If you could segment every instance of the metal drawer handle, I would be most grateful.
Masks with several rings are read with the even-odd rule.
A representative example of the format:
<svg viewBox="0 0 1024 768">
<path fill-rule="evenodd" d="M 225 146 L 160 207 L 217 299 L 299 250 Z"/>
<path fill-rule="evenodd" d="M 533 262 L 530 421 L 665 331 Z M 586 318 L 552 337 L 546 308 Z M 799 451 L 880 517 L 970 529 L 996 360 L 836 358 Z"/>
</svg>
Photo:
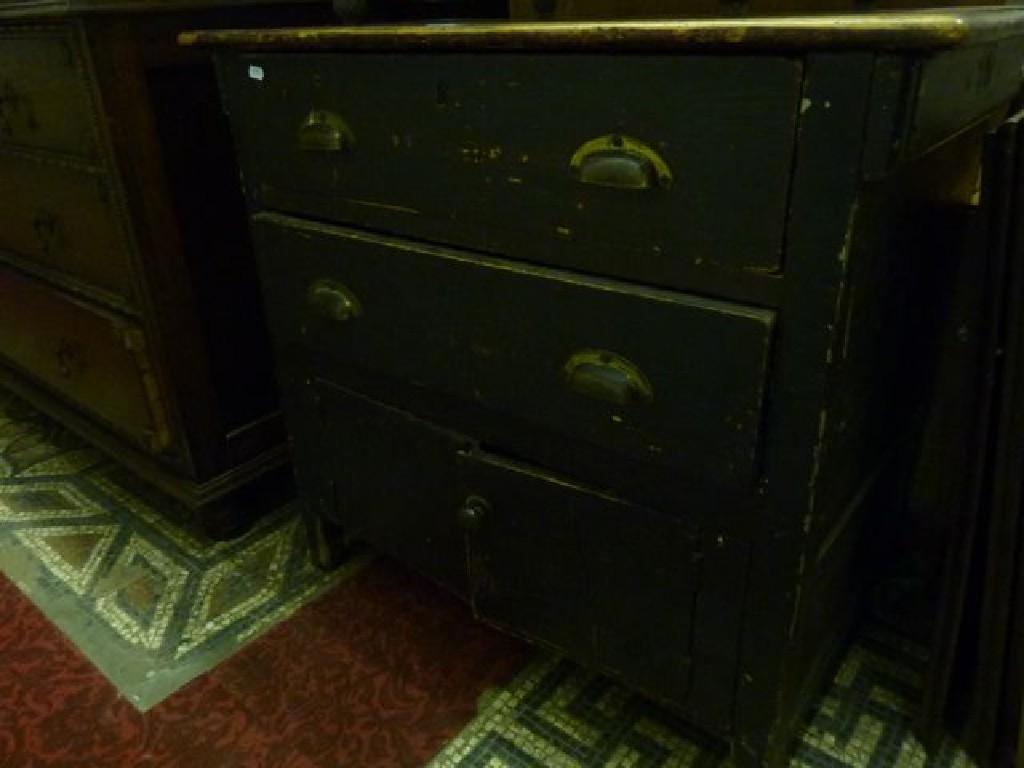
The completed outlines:
<svg viewBox="0 0 1024 768">
<path fill-rule="evenodd" d="M 572 355 L 563 367 L 565 380 L 570 389 L 579 394 L 623 406 L 647 403 L 653 401 L 653 389 L 647 377 L 636 365 L 622 357 L 608 351 L 590 349 L 579 351 Z"/>
<path fill-rule="evenodd" d="M 32 220 L 32 225 L 41 253 L 51 256 L 63 250 L 64 237 L 61 221 L 57 214 L 48 210 L 40 210 Z"/>
<path fill-rule="evenodd" d="M 9 137 L 14 136 L 14 118 L 16 113 L 23 113 L 26 124 L 31 132 L 36 132 L 39 126 L 32 108 L 28 95 L 16 89 L 15 85 L 8 79 L 0 83 L 0 136 Z"/>
<path fill-rule="evenodd" d="M 338 152 L 349 149 L 355 142 L 354 134 L 342 118 L 335 113 L 329 111 L 313 109 L 308 114 L 299 127 L 297 133 L 297 145 L 300 150 L 312 152 Z"/>
<path fill-rule="evenodd" d="M 58 343 L 55 353 L 56 362 L 59 375 L 65 379 L 70 379 L 83 368 L 83 362 L 79 348 L 72 341 L 65 339 L 61 339 Z"/>
<path fill-rule="evenodd" d="M 611 134 L 588 141 L 578 148 L 570 160 L 570 173 L 582 183 L 628 190 L 646 190 L 658 187 L 665 189 L 671 187 L 673 180 L 671 169 L 655 150 L 635 139 L 617 134 Z"/>
<path fill-rule="evenodd" d="M 470 533 L 478 531 L 489 513 L 491 508 L 490 503 L 485 499 L 476 495 L 470 495 L 465 500 L 459 510 L 457 515 L 459 524 L 465 531 Z"/>
<path fill-rule="evenodd" d="M 318 279 L 311 284 L 307 291 L 307 305 L 312 312 L 323 317 L 340 322 L 344 322 L 359 317 L 362 313 L 362 306 L 355 294 L 346 286 L 338 282 L 326 279 Z"/>
</svg>

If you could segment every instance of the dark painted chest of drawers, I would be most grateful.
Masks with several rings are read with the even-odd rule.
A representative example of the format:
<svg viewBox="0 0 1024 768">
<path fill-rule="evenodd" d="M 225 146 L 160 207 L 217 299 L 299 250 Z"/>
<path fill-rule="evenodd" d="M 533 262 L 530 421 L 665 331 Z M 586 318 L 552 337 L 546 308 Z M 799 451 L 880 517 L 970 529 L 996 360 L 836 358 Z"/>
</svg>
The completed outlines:
<svg viewBox="0 0 1024 768">
<path fill-rule="evenodd" d="M 971 204 L 982 135 L 1018 88 L 1024 51 L 1020 12 L 983 11 L 822 19 L 647 24 L 438 26 L 186 34 L 183 43 L 231 46 L 218 56 L 224 102 L 235 129 L 302 491 L 312 526 L 329 559 L 330 533 L 375 544 L 464 596 L 481 618 L 617 675 L 730 741 L 740 764 L 781 764 L 793 729 L 855 617 L 873 526 L 871 512 L 913 426 L 933 348 L 930 332 L 959 254 L 944 225 L 950 211 Z"/>
<path fill-rule="evenodd" d="M 244 496 L 255 484 L 287 490 L 286 446 L 250 242 L 228 127 L 219 108 L 213 67 L 207 58 L 176 46 L 175 35 L 186 24 L 218 25 L 323 18 L 329 8 L 282 2 L 256 9 L 253 3 L 177 2 L 142 4 L 73 0 L 49 3 L 0 2 L 0 378 L 9 386 L 79 431 L 198 513 L 213 533 L 226 534 L 236 527 Z"/>
</svg>

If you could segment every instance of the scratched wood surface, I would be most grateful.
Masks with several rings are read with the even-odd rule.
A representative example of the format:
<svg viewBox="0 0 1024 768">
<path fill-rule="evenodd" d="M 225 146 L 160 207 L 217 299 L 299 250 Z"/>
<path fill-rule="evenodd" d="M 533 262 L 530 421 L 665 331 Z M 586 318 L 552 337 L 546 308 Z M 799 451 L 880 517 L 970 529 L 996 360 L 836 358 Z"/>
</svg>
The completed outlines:
<svg viewBox="0 0 1024 768">
<path fill-rule="evenodd" d="M 698 285 L 743 272 L 757 278 L 780 269 L 783 225 L 799 95 L 800 65 L 783 57 L 746 60 L 711 57 L 695 59 L 651 58 L 611 61 L 598 57 L 488 56 L 418 59 L 384 55 L 342 60 L 313 55 L 273 58 L 256 55 L 223 62 L 227 109 L 240 124 L 262 124 L 261 132 L 240 131 L 237 143 L 250 196 L 261 206 L 495 253 L 516 252 L 527 260 L 664 285 Z M 670 188 L 618 189 L 583 184 L 570 170 L 570 160 L 586 141 L 617 134 L 637 139 L 655 150 L 674 174 Z M 300 147 L 297 132 L 311 110 L 329 111 L 342 120 L 354 136 L 351 146 L 335 152 L 311 152 Z"/>
<path fill-rule="evenodd" d="M 697 25 L 525 26 L 402 27 L 186 36 L 189 41 L 269 50 L 220 52 L 227 107 L 240 141 L 280 364 L 309 520 L 350 540 L 369 540 L 468 596 L 487 620 L 619 674 L 730 742 L 733 760 L 740 768 L 786 765 L 790 739 L 855 621 L 866 582 L 885 564 L 871 544 L 883 539 L 916 427 L 935 349 L 927 315 L 941 313 L 960 250 L 932 253 L 945 205 L 963 205 L 986 121 L 995 118 L 1018 82 L 1001 74 L 1022 31 L 1020 12 L 964 12 L 848 20 Z M 567 168 L 572 148 L 608 130 L 644 137 L 678 169 L 678 195 L 688 180 L 695 195 L 684 205 L 661 210 L 653 187 L 632 198 L 615 189 L 581 191 Z M 551 373 L 586 339 L 622 352 L 647 373 L 655 398 L 608 410 Z M 609 605 L 637 626 L 673 628 L 645 635 L 645 651 L 628 660 L 597 654 Z M 301 159 L 296 140 L 307 121 L 338 126 L 336 153 Z M 504 165 L 521 144 L 544 164 L 516 185 Z M 915 89 L 943 72 L 958 72 L 955 102 L 942 111 L 939 94 Z M 487 62 L 512 72 L 534 60 L 547 63 L 548 79 L 501 80 Z M 640 435 L 678 440 L 668 462 L 628 441 Z M 323 321 L 316 286 L 333 280 L 335 321 Z M 664 233 L 673 247 L 655 268 L 641 254 Z M 696 47 L 695 28 L 738 54 L 728 58 Z M 648 55 L 597 58 L 588 48 L 621 44 Z M 727 402 L 759 410 L 757 440 Z M 383 79 L 363 88 L 340 75 L 372 67 Z M 739 332 L 756 317 L 772 319 L 771 338 Z M 767 220 L 726 231 L 750 205 Z M 733 94 L 771 116 L 758 118 L 730 106 Z M 588 121 L 622 114 L 613 129 L 592 129 Z M 703 60 L 736 82 L 706 79 Z M 749 159 L 736 166 L 712 137 Z M 612 644 L 631 641 L 628 627 L 614 625 Z M 744 122 L 767 120 L 749 145 Z M 651 576 L 675 557 L 674 579 Z M 273 111 L 296 93 L 294 115 Z M 759 263 L 782 232 L 778 257 Z M 818 50 L 836 40 L 862 50 Z M 766 167 L 785 164 L 785 187 Z M 603 580 L 604 571 L 627 577 L 620 585 Z M 743 451 L 756 442 L 757 458 L 748 465 Z M 666 593 L 695 598 L 667 605 Z M 685 52 L 672 62 L 663 45 Z M 764 381 L 764 400 L 750 395 Z M 752 364 L 767 349 L 768 365 Z"/>
<path fill-rule="evenodd" d="M 228 47 L 249 50 L 374 50 L 408 51 L 424 49 L 473 51 L 488 50 L 569 50 L 634 51 L 722 49 L 749 53 L 757 49 L 798 51 L 850 49 L 911 51 L 940 49 L 1018 37 L 1024 11 L 1013 7 L 993 7 L 864 13 L 848 13 L 696 19 L 450 23 L 446 24 L 394 24 L 243 29 L 190 29 L 179 34 L 179 42 L 186 46 Z"/>
<path fill-rule="evenodd" d="M 773 328 L 772 312 L 553 270 L 529 268 L 468 253 L 412 246 L 267 214 L 256 223 L 271 321 L 276 327 L 301 328 L 324 376 L 344 378 L 347 368 L 363 369 L 474 402 L 485 420 L 489 411 L 503 412 L 536 425 L 641 461 L 667 466 L 691 480 L 713 477 L 748 487 L 754 481 L 762 413 L 763 384 Z M 636 365 L 648 380 L 654 395 L 645 407 L 628 409 L 582 397 L 566 385 L 564 367 L 573 354 L 590 348 L 612 350 Z M 317 322 L 306 307 L 308 286 L 319 278 L 337 282 L 353 293 L 365 312 L 339 333 L 337 318 Z M 520 344 L 531 349 L 529 362 L 520 358 L 505 336 L 510 324 L 523 336 Z M 731 350 L 728 356 L 712 354 L 719 346 Z M 452 301 L 452 286 L 458 286 L 460 299 Z M 635 332 L 644 327 L 658 330 L 649 334 Z"/>
</svg>

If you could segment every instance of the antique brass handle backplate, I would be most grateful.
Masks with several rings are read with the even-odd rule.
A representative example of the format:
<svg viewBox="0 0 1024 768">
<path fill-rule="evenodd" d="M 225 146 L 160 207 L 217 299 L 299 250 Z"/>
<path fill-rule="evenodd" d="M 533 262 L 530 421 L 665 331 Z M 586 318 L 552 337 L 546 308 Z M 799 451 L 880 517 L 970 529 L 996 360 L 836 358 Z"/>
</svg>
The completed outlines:
<svg viewBox="0 0 1024 768">
<path fill-rule="evenodd" d="M 307 305 L 312 312 L 323 317 L 340 322 L 346 321 L 359 317 L 362 313 L 362 306 L 355 294 L 346 286 L 336 281 L 325 279 L 318 279 L 309 286 L 306 297 Z"/>
<path fill-rule="evenodd" d="M 646 190 L 659 187 L 667 190 L 673 183 L 672 170 L 655 150 L 638 140 L 618 134 L 610 134 L 586 142 L 577 149 L 570 160 L 570 173 L 582 183 L 628 190 Z"/>
<path fill-rule="evenodd" d="M 316 152 L 338 152 L 349 149 L 355 142 L 354 134 L 342 118 L 335 113 L 324 110 L 313 109 L 307 115 L 297 130 L 296 138 L 298 147 L 301 151 Z"/>
<path fill-rule="evenodd" d="M 574 391 L 585 396 L 625 406 L 652 402 L 654 396 L 653 389 L 647 377 L 636 365 L 622 357 L 604 350 L 588 349 L 574 353 L 563 366 L 563 374 L 567 385 Z"/>
</svg>

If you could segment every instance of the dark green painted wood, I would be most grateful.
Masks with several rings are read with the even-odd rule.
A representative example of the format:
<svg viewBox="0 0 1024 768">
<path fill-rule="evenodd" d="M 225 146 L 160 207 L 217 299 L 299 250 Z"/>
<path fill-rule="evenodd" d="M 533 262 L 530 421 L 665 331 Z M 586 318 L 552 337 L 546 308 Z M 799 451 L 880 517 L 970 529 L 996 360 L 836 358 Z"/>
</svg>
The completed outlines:
<svg viewBox="0 0 1024 768">
<path fill-rule="evenodd" d="M 918 498 L 925 514 L 923 524 L 944 540 L 944 551 L 940 553 L 941 573 L 935 585 L 941 597 L 934 624 L 933 647 L 923 693 L 919 725 L 926 746 L 936 747 L 946 731 L 948 708 L 962 721 L 962 708 L 970 702 L 964 680 L 953 677 L 964 640 L 979 627 L 978 603 L 971 594 L 970 571 L 983 530 L 984 499 L 989 495 L 987 467 L 994 433 L 998 372 L 1001 362 L 1000 318 L 1005 308 L 1007 263 L 1011 230 L 1017 126 L 1010 124 L 986 138 L 979 208 L 971 209 L 966 251 L 971 258 L 960 259 L 953 307 L 944 330 L 944 353 L 928 426 L 933 434 L 957 435 L 955 440 L 932 439 L 922 454 Z"/>
<path fill-rule="evenodd" d="M 1008 183 L 1008 205 L 1006 270 L 1002 276 L 1004 297 L 998 325 L 1001 347 L 990 456 L 987 466 L 987 496 L 981 520 L 986 544 L 975 570 L 983 578 L 976 633 L 964 632 L 970 643 L 976 637 L 978 656 L 971 671 L 972 687 L 966 740 L 972 753 L 982 765 L 990 761 L 998 749 L 1006 750 L 1005 716 L 1009 704 L 1013 733 L 1019 728 L 1022 691 L 1010 644 L 1018 640 L 1010 632 L 1023 597 L 1015 592 L 1021 549 L 1022 470 L 1024 466 L 1024 411 L 1020 404 L 1022 389 L 1021 337 L 1024 320 L 1021 297 L 1024 293 L 1024 228 L 1021 221 L 1024 204 L 1020 189 L 1024 173 L 1024 111 L 1008 119 L 998 130 L 1014 145 L 1003 161 Z M 1013 764 L 1017 739 L 1011 736 L 1012 749 L 994 764 Z"/>
<path fill-rule="evenodd" d="M 1014 37 L 988 45 L 964 48 L 936 55 L 923 63 L 917 94 L 911 131 L 906 141 L 908 151 L 918 154 L 942 141 L 952 133 L 962 129 L 987 113 L 998 110 L 1018 95 L 1021 85 L 1024 56 L 1024 38 Z"/>
<path fill-rule="evenodd" d="M 801 115 L 787 238 L 784 323 L 774 358 L 770 387 L 774 406 L 765 459 L 767 490 L 764 535 L 753 545 L 749 589 L 746 603 L 736 719 L 735 759 L 749 765 L 783 765 L 803 706 L 801 671 L 823 678 L 827 671 L 796 657 L 809 554 L 804 533 L 822 511 L 816 505 L 819 472 L 830 457 L 823 430 L 827 427 L 830 362 L 842 340 L 836 328 L 846 284 L 850 241 L 853 236 L 864 138 L 874 60 L 869 54 L 820 54 L 807 60 L 803 99 L 813 105 Z M 851 595 L 835 594 L 835 600 L 851 600 Z M 838 625 L 830 631 L 840 635 L 846 629 Z"/>
<path fill-rule="evenodd" d="M 468 494 L 487 500 L 488 506 L 468 537 L 473 574 L 473 605 L 479 616 L 502 627 L 563 650 L 567 649 L 586 662 L 622 675 L 651 694 L 685 703 L 690 685 L 694 601 L 699 588 L 702 559 L 699 541 L 681 521 L 614 498 L 597 494 L 530 467 L 476 452 L 460 456 L 462 483 Z M 716 671 L 728 673 L 730 659 Z"/>
<path fill-rule="evenodd" d="M 737 679 L 742 625 L 746 608 L 744 603 L 750 567 L 751 540 L 724 528 L 708 527 L 703 537 L 702 565 L 703 577 L 695 606 L 694 623 L 695 630 L 691 655 L 694 669 L 691 696 L 692 707 L 684 711 L 690 719 L 718 734 L 728 734 L 734 730 Z M 757 518 L 757 513 L 746 512 L 746 519 Z"/>
<path fill-rule="evenodd" d="M 494 451 L 504 455 L 529 457 L 531 462 L 560 474 L 585 479 L 609 493 L 690 520 L 694 525 L 726 528 L 742 538 L 763 531 L 759 519 L 764 503 L 761 486 L 736 486 L 727 479 L 696 475 L 689 476 L 677 468 L 652 465 L 641 457 L 635 460 L 618 452 L 582 441 L 516 416 L 482 409 L 476 402 L 418 387 L 409 382 L 364 371 L 334 367 L 330 379 L 355 392 L 369 393 L 380 402 L 395 404 L 423 419 L 473 437 Z M 286 347 L 277 350 L 282 369 L 311 372 L 317 367 L 300 346 Z M 290 341 L 297 342 L 299 334 L 292 334 Z"/>
<path fill-rule="evenodd" d="M 628 457 L 678 469 L 682 474 L 711 476 L 748 486 L 756 476 L 765 371 L 770 347 L 773 317 L 771 312 L 416 244 L 260 213 L 254 224 L 267 269 L 265 283 L 274 325 L 301 333 L 325 374 L 348 368 L 367 370 L 461 398 L 481 408 L 507 414 Z M 606 350 L 631 362 L 649 382 L 653 392 L 651 401 L 618 405 L 574 390 L 566 379 L 565 364 L 584 350 Z M 310 285 L 325 279 L 346 287 L 362 306 L 361 315 L 346 321 L 322 317 L 306 303 Z"/>
<path fill-rule="evenodd" d="M 223 59 L 222 70 L 228 109 L 237 125 L 260 125 L 260 131 L 241 131 L 238 142 L 249 192 L 259 206 L 494 252 L 517 252 L 524 260 L 675 286 L 745 270 L 772 272 L 779 265 L 800 75 L 799 61 L 781 58 L 764 59 L 632 57 L 614 61 L 598 57 L 471 56 L 449 57 L 263 55 Z M 570 159 L 584 143 L 612 133 L 632 137 L 652 147 L 672 169 L 672 187 L 641 191 L 584 185 L 570 172 Z M 351 147 L 340 152 L 304 152 L 297 147 L 296 131 L 311 110 L 330 110 L 343 120 L 355 137 Z"/>
<path fill-rule="evenodd" d="M 347 541 L 368 542 L 425 573 L 463 596 L 468 596 L 463 534 L 456 521 L 459 502 L 455 453 L 470 444 L 468 439 L 394 408 L 383 405 L 329 383 L 317 383 L 314 392 L 318 454 L 315 465 L 329 512 L 328 518 L 340 526 Z"/>
<path fill-rule="evenodd" d="M 913 118 L 914 95 L 917 91 L 921 67 L 920 59 L 905 55 L 890 54 L 878 56 L 875 62 L 871 86 L 872 94 L 864 144 L 863 173 L 866 178 L 873 179 L 883 178 L 900 159 Z"/>
<path fill-rule="evenodd" d="M 871 561 L 861 532 L 889 535 L 871 513 L 902 472 L 901 442 L 912 436 L 934 334 L 957 253 L 944 249 L 934 206 L 960 202 L 979 136 L 962 129 L 981 122 L 996 89 L 943 111 L 919 77 L 940 71 L 973 83 L 984 52 L 953 58 L 851 51 L 789 59 L 754 56 L 536 56 L 528 54 L 281 54 L 224 56 L 220 68 L 243 154 L 265 287 L 289 401 L 331 403 L 296 409 L 297 461 L 309 464 L 315 500 L 351 538 L 366 538 L 448 583 L 459 568 L 484 617 L 622 677 L 730 741 L 737 766 L 783 766 L 793 733 L 850 626 Z M 616 131 L 646 142 L 668 160 L 674 179 L 667 193 L 581 186 L 568 171 L 569 156 L 584 140 Z M 597 176 L 659 186 L 640 160 L 615 153 Z M 312 106 L 339 114 L 310 116 L 304 141 L 341 148 L 337 157 L 302 158 L 289 143 Z M 564 363 L 580 351 L 592 368 L 575 392 L 565 384 Z M 417 501 L 390 486 L 409 476 Z M 588 350 L 612 351 L 612 370 Z M 612 128 L 595 128 L 597 114 L 612 115 Z M 608 402 L 631 390 L 631 406 Z"/>
</svg>

